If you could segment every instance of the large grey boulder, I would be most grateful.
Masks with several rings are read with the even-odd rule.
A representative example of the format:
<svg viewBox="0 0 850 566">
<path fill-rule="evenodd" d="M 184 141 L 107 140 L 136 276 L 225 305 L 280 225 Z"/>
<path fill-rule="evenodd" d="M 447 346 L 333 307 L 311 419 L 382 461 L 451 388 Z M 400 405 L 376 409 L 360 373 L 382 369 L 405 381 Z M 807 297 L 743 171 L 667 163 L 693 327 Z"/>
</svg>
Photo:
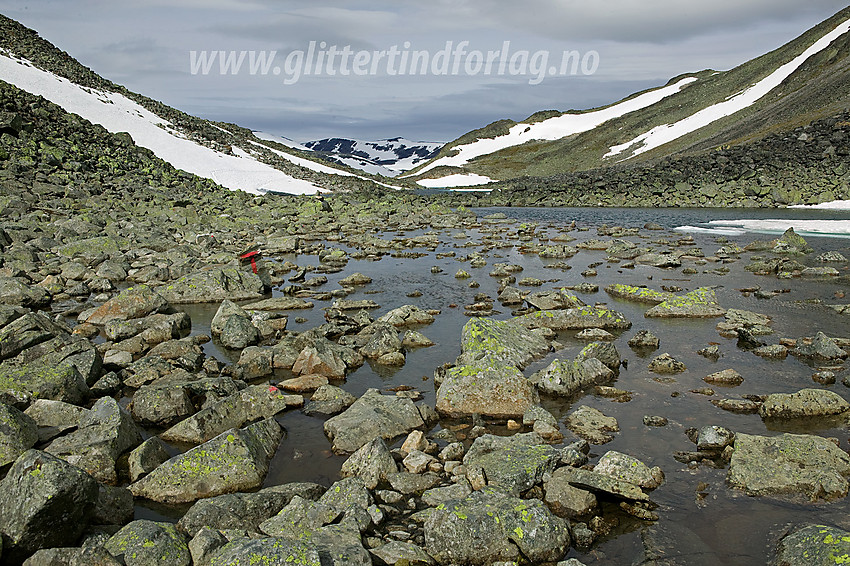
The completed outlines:
<svg viewBox="0 0 850 566">
<path fill-rule="evenodd" d="M 359 349 L 360 353 L 365 357 L 371 359 L 377 359 L 386 354 L 398 352 L 402 351 L 402 345 L 398 330 L 392 324 L 386 323 L 375 323 L 362 332 L 370 332 L 368 342 Z"/>
<path fill-rule="evenodd" d="M 377 437 L 354 452 L 343 464 L 339 474 L 344 477 L 356 476 L 362 479 L 368 489 L 375 489 L 379 482 L 387 479 L 389 475 L 398 472 L 398 467 L 383 438 Z"/>
<path fill-rule="evenodd" d="M 229 542 L 213 555 L 210 561 L 210 566 L 254 566 L 258 564 L 280 565 L 295 564 L 306 566 L 325 566 L 315 545 L 310 542 L 274 537 L 256 539 L 246 538 L 237 538 Z"/>
<path fill-rule="evenodd" d="M 1 313 L 3 325 L 0 329 L 0 361 L 17 355 L 27 349 L 57 337 L 66 337 L 70 334 L 68 328 L 53 321 L 41 312 L 31 312 L 5 307 L 5 314 Z"/>
<path fill-rule="evenodd" d="M 226 322 L 231 315 L 237 315 L 250 320 L 250 314 L 241 307 L 229 300 L 224 300 L 219 307 L 210 324 L 210 331 L 213 336 L 217 336 L 221 335 Z"/>
<path fill-rule="evenodd" d="M 412 305 L 405 305 L 392 310 L 378 318 L 376 322 L 385 322 L 397 327 L 402 327 L 432 324 L 435 320 L 434 316 Z"/>
<path fill-rule="evenodd" d="M 463 462 L 468 471 L 477 468 L 482 468 L 488 485 L 498 485 L 512 495 L 516 496 L 543 481 L 544 475 L 553 471 L 560 460 L 560 453 L 550 446 L 537 434 L 532 432 L 508 437 L 502 437 L 486 434 L 476 439 L 464 457 Z"/>
<path fill-rule="evenodd" d="M 307 403 L 304 408 L 304 413 L 312 416 L 317 415 L 332 416 L 342 412 L 353 404 L 357 399 L 355 396 L 336 386 L 330 385 L 321 385 L 313 394 Z"/>
<path fill-rule="evenodd" d="M 38 429 L 34 420 L 30 417 L 12 406 L 0 403 L 0 470 L 14 461 L 24 452 L 35 445 L 38 440 Z"/>
<path fill-rule="evenodd" d="M 162 311 L 168 306 L 168 302 L 161 295 L 151 288 L 145 285 L 136 285 L 125 290 L 99 307 L 85 318 L 84 322 L 91 324 L 104 325 L 113 320 L 125 320 L 142 318 L 150 314 Z"/>
<path fill-rule="evenodd" d="M 187 313 L 176 313 L 172 314 L 155 314 L 140 318 L 125 320 L 114 319 L 106 323 L 104 327 L 104 333 L 109 340 L 116 342 L 139 336 L 148 345 L 153 345 L 172 338 L 179 338 L 183 332 L 189 331 L 191 327 L 191 319 Z"/>
<path fill-rule="evenodd" d="M 260 334 L 249 318 L 234 314 L 227 317 L 224 323 L 222 331 L 219 337 L 222 345 L 226 348 L 231 349 L 243 349 L 249 346 L 256 345 L 260 339 Z"/>
<path fill-rule="evenodd" d="M 764 402 L 759 408 L 759 413 L 762 418 L 784 418 L 819 417 L 842 414 L 850 410 L 850 404 L 843 397 L 832 391 L 820 389 L 805 389 L 789 394 L 774 394 L 768 395 Z"/>
<path fill-rule="evenodd" d="M 274 386 L 260 384 L 248 387 L 220 400 L 171 427 L 160 435 L 165 441 L 199 444 L 210 440 L 228 429 L 241 427 L 249 422 L 274 416 L 290 407 L 296 407 L 303 404 L 303 398 L 298 395 L 287 395 Z"/>
<path fill-rule="evenodd" d="M 570 546 L 570 536 L 568 526 L 564 520 L 553 515 L 543 503 L 536 499 L 524 500 L 513 497 L 496 487 L 487 487 L 461 500 L 455 500 L 434 508 L 424 525 L 427 552 L 440 564 L 489 565 L 499 561 L 517 561 L 522 557 L 533 563 L 552 562 L 562 558 Z"/>
<path fill-rule="evenodd" d="M 76 367 L 70 363 L 49 364 L 39 359 L 30 362 L 14 359 L 0 364 L 0 401 L 21 408 L 25 408 L 36 399 L 46 399 L 62 401 L 73 404 L 83 404 L 89 391 L 84 378 Z"/>
<path fill-rule="evenodd" d="M 491 359 L 492 363 L 504 366 L 513 366 L 520 369 L 549 352 L 551 348 L 549 341 L 540 334 L 529 330 L 523 326 L 520 318 L 506 321 L 498 321 L 486 318 L 472 318 L 464 325 L 461 335 L 461 353 L 456 362 L 459 366 L 486 358 Z"/>
<path fill-rule="evenodd" d="M 647 310 L 643 315 L 648 318 L 712 318 L 726 315 L 726 310 L 719 305 L 714 290 L 709 287 L 702 287 L 682 295 L 675 296 Z"/>
<path fill-rule="evenodd" d="M 440 384 L 436 396 L 436 410 L 443 415 L 455 418 L 478 414 L 500 419 L 507 419 L 520 417 L 531 407 L 539 403 L 539 397 L 532 383 L 515 367 L 497 357 L 488 355 L 477 361 L 457 366 L 446 371 L 444 379 Z"/>
<path fill-rule="evenodd" d="M 0 304 L 10 305 L 36 309 L 44 307 L 49 304 L 51 299 L 50 294 L 47 290 L 37 286 L 31 286 L 17 279 L 9 277 L 0 277 Z"/>
<path fill-rule="evenodd" d="M 46 442 L 70 430 L 77 428 L 83 415 L 87 412 L 85 408 L 63 402 L 44 399 L 38 399 L 23 412 L 34 421 L 38 428 L 38 442 Z"/>
<path fill-rule="evenodd" d="M 573 361 L 556 359 L 546 368 L 535 373 L 529 379 L 540 391 L 552 395 L 569 396 L 591 385 L 600 385 L 608 382 L 614 378 L 614 372 L 606 366 L 597 358 L 577 359 Z"/>
<path fill-rule="evenodd" d="M 570 483 L 573 478 L 568 468 L 560 468 L 555 470 L 544 486 L 545 494 L 544 501 L 551 511 L 559 517 L 574 519 L 586 517 L 597 511 L 598 503 L 596 496 L 590 491 L 575 487 Z"/>
<path fill-rule="evenodd" d="M 830 500 L 846 496 L 848 492 L 847 477 L 850 473 L 850 456 L 829 440 L 818 436 L 786 434 L 773 437 L 757 436 L 737 433 L 726 481 L 730 486 L 741 489 L 751 496 L 770 495 L 801 495 L 811 500 L 823 499 Z"/>
<path fill-rule="evenodd" d="M 98 484 L 91 476 L 74 466 L 49 454 L 36 450 L 29 450 L 18 458 L 0 484 L 0 532 L 3 542 L 2 554 L 4 561 L 12 564 L 19 563 L 36 551 L 42 548 L 72 546 L 86 527 L 94 510 L 98 496 Z"/>
<path fill-rule="evenodd" d="M 259 532 L 259 525 L 280 512 L 296 496 L 308 500 L 318 500 L 327 489 L 315 483 L 291 483 L 267 488 L 253 493 L 239 493 L 225 494 L 197 501 L 179 521 L 179 528 L 193 536 L 205 526 L 218 530 L 239 529 L 251 532 Z"/>
<path fill-rule="evenodd" d="M 807 524 L 797 528 L 783 537 L 779 543 L 775 562 L 776 566 L 792 566 L 805 564 L 807 566 L 832 566 L 845 562 L 850 554 L 850 533 L 834 526 Z"/>
<path fill-rule="evenodd" d="M 382 395 L 377 389 L 370 389 L 344 412 L 326 421 L 324 425 L 324 432 L 332 442 L 333 450 L 338 453 L 351 453 L 378 436 L 388 441 L 425 425 L 420 413 L 412 400 L 402 397 Z"/>
<path fill-rule="evenodd" d="M 547 311 L 539 311 L 521 316 L 515 319 L 518 323 L 529 328 L 546 328 L 557 331 L 578 330 L 597 328 L 608 330 L 624 330 L 631 327 L 631 323 L 623 314 L 616 311 L 595 307 L 586 306 L 576 308 Z"/>
<path fill-rule="evenodd" d="M 186 538 L 177 530 L 175 524 L 158 522 L 147 520 L 137 520 L 126 525 L 106 541 L 104 548 L 114 556 L 120 559 L 127 566 L 147 566 L 153 564 L 168 566 L 191 566 L 191 556 Z"/>
<path fill-rule="evenodd" d="M 812 341 L 808 345 L 799 340 L 797 347 L 791 350 L 791 354 L 805 358 L 812 358 L 818 360 L 838 360 L 848 358 L 847 352 L 841 348 L 831 339 L 822 332 L 818 332 Z"/>
<path fill-rule="evenodd" d="M 86 471 L 99 481 L 113 485 L 117 483 L 116 461 L 124 453 L 139 445 L 142 440 L 141 434 L 129 414 L 112 397 L 104 397 L 96 402 L 92 408 L 81 417 L 78 430 L 54 440 L 45 450 Z"/>
<path fill-rule="evenodd" d="M 531 293 L 525 297 L 525 301 L 531 306 L 539 310 L 552 310 L 565 309 L 586 306 L 581 300 L 571 292 L 564 289 L 559 289 L 551 291 Z"/>
<path fill-rule="evenodd" d="M 232 301 L 251 299 L 260 299 L 269 289 L 266 283 L 257 274 L 234 267 L 228 266 L 211 266 L 186 276 L 181 277 L 169 285 L 159 288 L 159 292 L 171 304 L 219 302 L 228 299 Z"/>
<path fill-rule="evenodd" d="M 186 503 L 207 497 L 256 488 L 261 485 L 268 471 L 269 462 L 278 446 L 283 434 L 280 425 L 273 419 L 266 419 L 242 429 L 232 429 L 199 446 L 172 458 L 138 481 L 129 486 L 135 496 L 166 503 Z"/>
</svg>

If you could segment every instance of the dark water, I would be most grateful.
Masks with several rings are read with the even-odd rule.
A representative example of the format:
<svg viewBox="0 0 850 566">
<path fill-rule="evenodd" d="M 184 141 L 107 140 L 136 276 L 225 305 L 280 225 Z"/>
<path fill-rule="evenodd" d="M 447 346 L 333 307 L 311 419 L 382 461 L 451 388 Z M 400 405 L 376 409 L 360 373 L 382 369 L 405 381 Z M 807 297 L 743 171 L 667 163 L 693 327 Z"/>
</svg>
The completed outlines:
<svg viewBox="0 0 850 566">
<path fill-rule="evenodd" d="M 675 532 L 684 553 L 703 551 L 717 564 L 765 564 L 771 557 L 777 536 L 790 524 L 821 521 L 850 529 L 847 501 L 812 504 L 769 498 L 752 498 L 725 486 L 725 470 L 703 466 L 693 469 L 674 460 L 673 451 L 695 449 L 683 433 L 686 428 L 718 424 L 750 435 L 805 432 L 837 437 L 845 450 L 849 449 L 846 423 L 826 422 L 766 424 L 756 415 L 737 415 L 716 409 L 709 399 L 794 391 L 807 387 L 824 387 L 811 381 L 815 368 L 790 356 L 784 361 L 765 360 L 738 349 L 734 341 L 721 337 L 715 329 L 716 320 L 666 321 L 642 317 L 647 307 L 611 299 L 602 289 L 610 283 L 646 284 L 655 289 L 672 284 L 687 290 L 712 284 L 723 307 L 747 309 L 772 316 L 775 334 L 764 338 L 774 344 L 782 337 L 811 336 L 820 330 L 832 336 L 850 336 L 850 316 L 839 315 L 821 303 L 850 303 L 834 295 L 850 286 L 835 281 L 789 280 L 755 276 L 743 270 L 750 257 L 765 253 L 743 253 L 739 261 L 727 264 L 685 265 L 700 272 L 686 276 L 681 269 L 665 270 L 643 266 L 625 270 L 613 263 L 602 263 L 595 278 L 580 275 L 590 263 L 605 262 L 605 252 L 583 250 L 567 261 L 571 270 L 547 269 L 557 261 L 519 253 L 515 238 L 505 238 L 505 247 L 484 252 L 488 266 L 476 269 L 457 259 L 482 249 L 482 237 L 495 227 L 486 225 L 465 230 L 467 238 L 453 237 L 460 229 L 439 231 L 441 247 L 419 259 L 351 260 L 343 272 L 331 275 L 321 291 L 337 289 L 339 279 L 358 271 L 369 275 L 374 281 L 347 298 L 375 300 L 382 307 L 371 314 L 376 317 L 404 303 L 442 311 L 434 323 L 420 330 L 438 345 L 408 353 L 405 366 L 391 370 L 365 365 L 348 376 L 342 387 L 358 396 L 371 387 L 386 389 L 405 384 L 420 390 L 429 404 L 434 404 L 433 370 L 459 354 L 459 335 L 464 322 L 463 305 L 472 303 L 476 292 L 496 296 L 498 279 L 487 276 L 495 262 L 519 263 L 525 270 L 516 276 L 549 280 L 541 290 L 589 281 L 600 285 L 599 293 L 578 295 L 587 303 L 602 302 L 624 313 L 634 325 L 613 343 L 630 364 L 611 385 L 632 392 L 632 401 L 622 403 L 588 394 L 577 400 L 546 399 L 544 405 L 560 419 L 577 405 L 589 405 L 617 418 L 621 429 L 610 444 L 592 447 L 592 458 L 612 449 L 627 453 L 665 471 L 666 483 L 652 494 L 662 526 Z M 585 231 L 569 232 L 578 241 L 598 237 L 595 228 L 602 224 L 638 227 L 651 220 L 666 228 L 626 238 L 640 244 L 664 239 L 672 242 L 689 234 L 672 230 L 683 225 L 699 226 L 713 219 L 756 218 L 844 219 L 847 212 L 792 210 L 713 211 L 702 209 L 489 209 L 477 211 L 480 217 L 499 211 L 524 223 L 539 223 L 534 242 L 562 233 L 573 219 Z M 278 416 L 287 433 L 271 465 L 266 486 L 295 481 L 314 481 L 327 485 L 335 481 L 344 458 L 333 455 L 322 430 L 323 420 L 292 411 Z M 630 564 L 640 555 L 642 523 L 611 509 L 604 514 L 620 521 L 620 526 L 589 552 L 569 552 L 587 564 Z M 666 351 L 689 367 L 671 383 L 658 383 L 646 368 L 652 357 Z M 741 386 L 725 390 L 717 386 L 714 398 L 689 392 L 705 386 L 704 375 L 732 367 L 746 378 Z M 316 301 L 313 310 L 290 312 L 289 330 L 306 330 L 323 323 L 324 310 L 331 302 Z M 625 342 L 644 327 L 660 337 L 662 348 L 647 357 L 638 357 Z M 816 254 L 833 249 L 850 258 L 850 238 L 806 237 L 817 252 L 800 261 L 811 263 Z M 564 349 L 529 367 L 527 376 L 557 357 L 574 357 L 584 344 L 570 335 L 562 335 Z M 194 333 L 207 333 L 216 306 L 195 306 L 184 309 L 192 315 Z M 694 242 L 710 256 L 721 246 L 716 235 L 693 233 Z M 184 509 L 139 508 L 136 517 L 178 518 Z M 788 290 L 773 299 L 761 300 L 737 291 L 756 284 L 764 290 Z M 711 342 L 719 343 L 723 355 L 716 363 L 695 354 Z M 643 415 L 662 415 L 671 421 L 665 428 L 644 427 Z M 206 353 L 229 363 L 236 357 L 209 342 Z M 741 246 L 766 236 L 752 233 L 725 238 Z M 828 388 L 850 399 L 850 391 L 841 383 L 845 370 L 836 371 L 838 382 Z M 468 288 L 469 281 L 453 277 L 460 267 L 470 272 L 481 288 Z M 298 265 L 317 265 L 316 256 L 290 256 Z M 420 233 L 384 233 L 381 238 L 410 237 Z M 496 303 L 499 319 L 510 318 L 510 311 Z M 435 258 L 439 252 L 455 252 L 458 258 Z M 725 276 L 710 272 L 719 267 L 731 269 Z M 696 497 L 700 483 L 703 492 L 709 494 L 701 501 Z M 443 273 L 431 274 L 431 266 L 442 266 Z M 295 324 L 294 317 L 303 315 L 308 322 Z M 506 224 L 508 231 L 515 231 L 518 224 Z M 422 297 L 405 296 L 416 289 Z"/>
</svg>

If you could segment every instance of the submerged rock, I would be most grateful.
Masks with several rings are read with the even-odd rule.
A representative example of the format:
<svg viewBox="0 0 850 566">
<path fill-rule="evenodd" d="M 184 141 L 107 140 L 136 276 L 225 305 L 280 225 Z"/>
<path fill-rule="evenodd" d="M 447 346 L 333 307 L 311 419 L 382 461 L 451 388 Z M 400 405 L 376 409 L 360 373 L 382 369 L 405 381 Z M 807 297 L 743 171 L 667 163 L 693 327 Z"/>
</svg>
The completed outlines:
<svg viewBox="0 0 850 566">
<path fill-rule="evenodd" d="M 755 436 L 738 433 L 736 437 L 726 481 L 730 486 L 741 489 L 751 496 L 772 495 L 802 495 L 813 501 L 819 499 L 830 500 L 846 496 L 848 492 L 848 482 L 846 478 L 850 473 L 850 456 L 829 440 L 818 436 L 785 434 L 774 437 Z"/>
<path fill-rule="evenodd" d="M 593 444 L 604 444 L 613 440 L 613 435 L 609 433 L 620 431 L 618 421 L 613 417 L 608 417 L 598 410 L 584 405 L 579 407 L 568 415 L 566 422 L 568 428 L 580 437 Z"/>
</svg>

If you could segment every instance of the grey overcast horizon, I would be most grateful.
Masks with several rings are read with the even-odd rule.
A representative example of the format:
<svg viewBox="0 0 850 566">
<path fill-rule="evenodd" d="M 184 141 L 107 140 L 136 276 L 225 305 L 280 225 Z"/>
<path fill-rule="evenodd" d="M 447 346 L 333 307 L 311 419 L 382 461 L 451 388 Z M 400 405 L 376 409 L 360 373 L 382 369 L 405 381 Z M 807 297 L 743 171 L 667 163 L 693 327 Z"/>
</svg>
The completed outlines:
<svg viewBox="0 0 850 566">
<path fill-rule="evenodd" d="M 726 70 L 780 46 L 847 6 L 841 0 L 763 0 L 696 2 L 688 0 L 609 0 L 603 3 L 571 0 L 439 0 L 424 2 L 371 0 L 363 2 L 316 0 L 301 3 L 288 0 L 154 0 L 0 1 L 0 13 L 19 21 L 106 78 L 191 114 L 208 119 L 225 121 L 301 141 L 331 137 L 371 140 L 399 137 L 425 141 L 448 141 L 503 117 L 520 120 L 539 110 L 585 109 L 608 104 L 643 89 L 660 86 L 676 75 L 707 69 Z M 217 62 L 210 73 L 191 72 L 190 52 L 237 51 L 276 52 L 282 68 L 286 55 L 307 50 L 312 42 L 358 51 L 421 50 L 436 54 L 447 46 L 467 42 L 467 51 L 494 52 L 510 42 L 511 51 L 548 52 L 550 65 L 557 66 L 564 52 L 599 53 L 595 72 L 548 76 L 534 84 L 534 74 L 464 73 L 450 74 L 388 73 L 384 66 L 374 73 L 303 74 L 293 84 L 285 84 L 285 73 L 221 74 Z"/>
</svg>

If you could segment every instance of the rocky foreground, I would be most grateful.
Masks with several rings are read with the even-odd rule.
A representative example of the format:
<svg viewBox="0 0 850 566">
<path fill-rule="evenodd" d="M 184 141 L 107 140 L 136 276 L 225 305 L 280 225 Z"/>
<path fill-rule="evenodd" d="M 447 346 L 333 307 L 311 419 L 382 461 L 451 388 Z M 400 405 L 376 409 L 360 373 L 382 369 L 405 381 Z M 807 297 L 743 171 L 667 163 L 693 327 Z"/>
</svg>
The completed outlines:
<svg viewBox="0 0 850 566">
<path fill-rule="evenodd" d="M 553 231 L 445 206 L 408 194 L 348 193 L 320 199 L 235 194 L 170 168 L 120 134 L 114 136 L 4 86 L 0 119 L 0 494 L 0 562 L 12 564 L 340 564 L 579 564 L 570 553 L 587 552 L 628 520 L 647 526 L 635 564 L 695 563 L 662 538 L 664 510 L 652 499 L 671 473 L 646 463 L 638 445 L 628 452 L 601 448 L 621 434 L 618 419 L 582 401 L 586 393 L 627 403 L 632 393 L 617 386 L 628 361 L 612 342 L 623 335 L 654 384 L 674 384 L 697 356 L 718 361 L 723 354 L 717 344 L 693 344 L 692 357 L 669 351 L 648 325 L 679 320 L 707 320 L 738 351 L 780 364 L 789 356 L 817 369 L 808 386 L 764 394 L 734 394 L 750 376 L 726 365 L 702 377 L 699 391 L 725 415 L 750 415 L 767 423 L 823 421 L 843 425 L 850 408 L 837 381 L 850 341 L 814 324 L 808 335 L 777 338 L 770 316 L 722 305 L 715 288 L 613 283 L 603 288 L 610 301 L 590 304 L 580 296 L 600 292 L 593 280 L 603 263 L 628 271 L 722 277 L 744 253 L 755 281 L 841 280 L 844 256 L 818 253 L 792 231 L 775 240 L 703 250 L 688 236 L 655 235 L 660 227 L 559 226 Z M 722 468 L 728 488 L 753 497 L 786 498 L 803 506 L 846 498 L 850 459 L 838 440 L 808 433 L 750 434 L 716 423 L 685 429 L 676 459 L 689 469 Z M 456 333 L 460 354 L 453 360 L 433 359 L 433 404 L 412 386 L 350 394 L 345 380 L 360 367 L 404 367 L 411 352 L 432 346 L 428 328 L 453 305 L 378 304 L 361 293 L 373 286 L 371 274 L 355 272 L 331 285 L 328 277 L 343 271 L 352 259 L 413 261 L 438 251 L 459 263 L 455 283 L 478 290 L 482 268 L 497 285 L 497 293 L 479 293 L 462 309 L 469 319 Z M 347 458 L 333 483 L 267 484 L 269 468 L 285 433 L 278 419 L 294 410 L 323 421 L 328 449 Z M 833 563 L 847 556 L 849 534 L 834 526 L 797 525 L 772 543 L 778 564 Z M 510 248 L 564 273 L 578 254 L 599 258 L 581 274 L 586 281 L 570 289 L 522 274 L 523 266 L 497 257 Z M 133 519 L 140 501 L 186 510 L 177 524 Z M 324 305 L 324 323 L 301 331 L 289 330 L 290 320 Z M 183 305 L 210 303 L 218 310 L 207 329 L 191 319 Z M 643 418 L 644 428 L 670 426 L 662 403 Z M 740 291 L 766 301 L 781 294 L 754 286 Z M 233 355 L 232 362 L 209 355 L 209 341 Z M 544 408 L 554 402 L 573 403 L 564 417 Z M 573 355 L 563 355 L 570 339 L 587 343 Z M 422 269 L 423 280 L 444 270 L 436 265 Z M 259 251 L 256 273 L 244 254 Z M 643 309 L 640 320 L 624 313 L 626 307 Z"/>
</svg>

